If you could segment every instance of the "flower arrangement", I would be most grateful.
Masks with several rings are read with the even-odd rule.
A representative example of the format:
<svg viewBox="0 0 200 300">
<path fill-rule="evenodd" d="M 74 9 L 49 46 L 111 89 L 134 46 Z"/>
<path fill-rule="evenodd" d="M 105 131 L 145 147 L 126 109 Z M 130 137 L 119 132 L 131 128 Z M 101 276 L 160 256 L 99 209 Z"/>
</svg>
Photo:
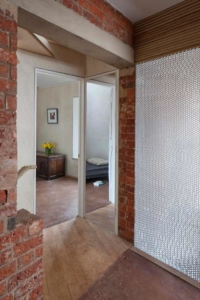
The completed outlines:
<svg viewBox="0 0 200 300">
<path fill-rule="evenodd" d="M 53 143 L 43 143 L 42 146 L 43 149 L 44 147 L 46 155 L 50 155 L 51 153 L 51 151 L 54 147 L 55 149 L 55 144 Z"/>
</svg>

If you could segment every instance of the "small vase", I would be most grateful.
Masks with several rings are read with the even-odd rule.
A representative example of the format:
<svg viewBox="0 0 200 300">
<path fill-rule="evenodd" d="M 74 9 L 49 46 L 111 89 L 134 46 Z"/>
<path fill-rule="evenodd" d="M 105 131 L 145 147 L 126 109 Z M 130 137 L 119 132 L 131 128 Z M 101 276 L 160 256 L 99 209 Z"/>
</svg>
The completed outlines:
<svg viewBox="0 0 200 300">
<path fill-rule="evenodd" d="M 45 148 L 45 153 L 46 155 L 50 155 L 51 153 L 51 149 L 47 148 Z"/>
</svg>

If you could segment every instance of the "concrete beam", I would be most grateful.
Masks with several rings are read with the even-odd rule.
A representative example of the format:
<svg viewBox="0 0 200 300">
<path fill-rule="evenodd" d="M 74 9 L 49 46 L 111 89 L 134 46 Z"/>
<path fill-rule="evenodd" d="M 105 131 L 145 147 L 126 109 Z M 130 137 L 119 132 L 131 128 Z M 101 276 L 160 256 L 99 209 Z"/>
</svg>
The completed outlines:
<svg viewBox="0 0 200 300">
<path fill-rule="evenodd" d="M 100 29 L 81 16 L 80 16 L 73 11 L 63 6 L 59 3 L 53 0 L 8 0 L 19 7 L 18 18 L 18 25 L 23 28 L 52 40 L 62 45 L 111 65 L 120 69 L 132 66 L 134 65 L 134 50 L 129 46 L 110 34 Z"/>
</svg>

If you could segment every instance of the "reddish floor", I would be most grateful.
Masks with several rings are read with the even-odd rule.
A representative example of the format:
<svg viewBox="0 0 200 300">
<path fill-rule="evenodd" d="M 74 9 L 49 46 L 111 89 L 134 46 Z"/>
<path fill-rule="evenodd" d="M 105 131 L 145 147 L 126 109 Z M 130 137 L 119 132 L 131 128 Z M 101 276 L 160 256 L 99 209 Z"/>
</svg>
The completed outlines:
<svg viewBox="0 0 200 300">
<path fill-rule="evenodd" d="M 48 181 L 41 179 L 37 179 L 36 190 L 36 211 L 37 215 L 43 218 L 44 222 L 44 227 L 46 228 L 65 221 L 75 218 L 78 214 L 78 184 L 77 180 L 69 177 L 63 177 L 55 180 Z M 99 187 L 94 187 L 93 182 L 91 181 L 86 184 L 86 212 L 90 212 L 110 204 L 108 200 L 108 191 L 109 185 L 107 181 L 105 185 Z"/>
<path fill-rule="evenodd" d="M 120 259 L 117 260 L 79 299 L 80 300 L 147 300 L 200 300 L 200 290 L 192 286 L 186 282 L 168 272 L 130 250 L 127 250 Z"/>
</svg>

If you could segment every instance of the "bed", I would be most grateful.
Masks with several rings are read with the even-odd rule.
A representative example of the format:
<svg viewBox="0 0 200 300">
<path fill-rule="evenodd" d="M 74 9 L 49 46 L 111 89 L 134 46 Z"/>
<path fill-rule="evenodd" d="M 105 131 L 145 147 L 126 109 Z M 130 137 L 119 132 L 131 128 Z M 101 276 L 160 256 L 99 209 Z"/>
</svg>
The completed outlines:
<svg viewBox="0 0 200 300">
<path fill-rule="evenodd" d="M 108 173 L 109 167 L 108 163 L 107 165 L 100 165 L 100 166 L 92 164 L 86 161 L 86 179 L 98 178 L 96 179 L 108 177 Z"/>
</svg>

